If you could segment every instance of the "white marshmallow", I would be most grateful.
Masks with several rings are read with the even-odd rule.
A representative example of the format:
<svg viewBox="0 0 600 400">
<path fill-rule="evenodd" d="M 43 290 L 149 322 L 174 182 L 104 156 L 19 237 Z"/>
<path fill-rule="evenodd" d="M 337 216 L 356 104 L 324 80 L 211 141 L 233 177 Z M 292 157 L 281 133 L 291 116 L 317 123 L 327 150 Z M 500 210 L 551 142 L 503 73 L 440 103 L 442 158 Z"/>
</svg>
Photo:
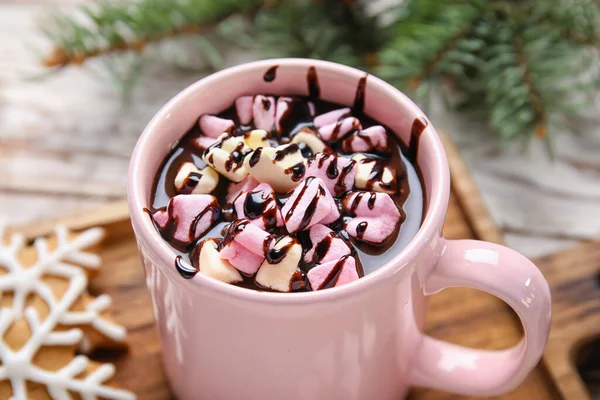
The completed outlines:
<svg viewBox="0 0 600 400">
<path fill-rule="evenodd" d="M 391 194 L 395 193 L 396 189 L 395 180 L 395 171 L 386 165 L 383 168 L 380 180 L 374 182 L 370 179 L 373 169 L 380 160 L 367 158 L 364 154 L 357 154 L 352 157 L 353 160 L 357 161 L 357 170 L 355 178 L 355 186 L 359 189 L 363 189 Z"/>
<path fill-rule="evenodd" d="M 304 128 L 294 135 L 291 142 L 299 144 L 303 143 L 307 145 L 313 154 L 320 153 L 324 153 L 328 148 L 323 141 L 321 141 L 317 135 L 311 130 L 306 128 Z"/>
<path fill-rule="evenodd" d="M 254 150 L 259 147 L 271 147 L 268 137 L 268 133 L 264 130 L 260 129 L 256 129 L 246 133 L 243 138 L 243 142 L 250 148 Z"/>
<path fill-rule="evenodd" d="M 265 147 L 256 149 L 253 153 L 247 156 L 244 162 L 244 166 L 248 173 L 259 182 L 268 184 L 278 193 L 284 193 L 292 189 L 298 185 L 304 176 L 306 168 L 307 161 L 303 156 L 297 144 L 287 144 L 275 148 L 271 147 Z"/>
<path fill-rule="evenodd" d="M 205 166 L 202 170 L 198 169 L 194 163 L 190 162 L 185 162 L 180 167 L 174 181 L 175 187 L 178 193 L 193 194 L 209 194 L 215 189 L 219 181 L 219 174 L 214 169 L 209 166 Z"/>
<path fill-rule="evenodd" d="M 248 172 L 243 163 L 244 159 L 252 150 L 244 144 L 242 137 L 234 137 L 226 133 L 221 135 L 215 144 L 210 147 L 203 153 L 202 157 L 204 161 L 218 172 L 234 182 L 239 182 L 247 177 Z"/>
<path fill-rule="evenodd" d="M 261 265 L 257 273 L 255 280 L 258 284 L 266 288 L 283 292 L 289 292 L 292 278 L 294 274 L 298 269 L 298 265 L 302 256 L 302 247 L 297 240 L 289 236 L 284 236 L 276 242 L 272 249 L 278 249 L 287 248 L 287 251 L 281 260 L 274 264 L 269 263 L 268 256 Z"/>
<path fill-rule="evenodd" d="M 226 260 L 220 257 L 219 251 L 217 249 L 217 244 L 216 239 L 206 239 L 198 246 L 201 246 L 198 258 L 199 271 L 205 275 L 218 280 L 228 283 L 232 283 L 241 282 L 243 279 L 240 273 Z"/>
</svg>

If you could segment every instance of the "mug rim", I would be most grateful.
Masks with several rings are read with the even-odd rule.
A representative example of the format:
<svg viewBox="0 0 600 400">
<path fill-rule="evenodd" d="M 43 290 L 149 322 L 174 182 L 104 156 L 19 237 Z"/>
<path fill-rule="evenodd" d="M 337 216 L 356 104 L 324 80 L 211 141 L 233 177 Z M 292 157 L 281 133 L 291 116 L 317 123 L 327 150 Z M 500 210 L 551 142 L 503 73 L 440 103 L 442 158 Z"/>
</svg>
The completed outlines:
<svg viewBox="0 0 600 400">
<path fill-rule="evenodd" d="M 374 286 L 387 280 L 406 266 L 424 250 L 443 224 L 450 193 L 450 180 L 448 163 L 442 143 L 435 129 L 423 111 L 401 91 L 376 76 L 369 74 L 369 81 L 370 90 L 383 91 L 406 105 L 415 115 L 424 115 L 428 123 L 421 135 L 421 140 L 431 140 L 431 150 L 427 157 L 432 160 L 432 188 L 427 188 L 425 216 L 417 232 L 407 245 L 389 261 L 371 273 L 357 280 L 344 285 L 321 291 L 282 293 L 276 292 L 263 292 L 240 287 L 198 274 L 192 279 L 185 279 L 185 284 L 249 302 L 270 303 L 300 304 L 334 300 L 349 296 L 356 296 Z M 158 259 L 158 269 L 172 263 L 177 255 L 160 235 L 143 209 L 149 201 L 145 199 L 140 186 L 140 164 L 145 157 L 146 149 L 157 131 L 156 126 L 181 104 L 185 102 L 202 90 L 203 86 L 216 81 L 226 81 L 230 76 L 256 69 L 263 71 L 275 64 L 280 66 L 309 67 L 313 66 L 318 70 L 329 70 L 339 74 L 355 77 L 357 81 L 364 76 L 365 72 L 355 68 L 332 62 L 312 59 L 294 58 L 279 58 L 254 61 L 227 68 L 207 76 L 191 84 L 171 98 L 153 117 L 144 129 L 138 140 L 131 156 L 128 173 L 127 194 L 131 222 L 138 240 L 148 244 L 148 248 Z"/>
</svg>

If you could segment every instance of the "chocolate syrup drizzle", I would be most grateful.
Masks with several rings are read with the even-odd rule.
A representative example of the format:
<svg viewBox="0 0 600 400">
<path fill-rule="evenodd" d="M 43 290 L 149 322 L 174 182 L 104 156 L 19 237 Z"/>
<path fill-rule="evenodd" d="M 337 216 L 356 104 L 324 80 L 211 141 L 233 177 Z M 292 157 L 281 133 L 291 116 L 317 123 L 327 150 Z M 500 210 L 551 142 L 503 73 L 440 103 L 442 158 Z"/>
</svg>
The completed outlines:
<svg viewBox="0 0 600 400">
<path fill-rule="evenodd" d="M 265 226 L 266 230 L 271 231 L 275 229 L 277 224 L 278 206 L 274 195 L 268 195 L 263 191 L 256 191 L 252 192 L 249 192 L 243 204 L 244 214 L 251 219 L 255 219 L 262 218 Z"/>
<path fill-rule="evenodd" d="M 267 70 L 263 76 L 263 80 L 266 82 L 271 82 L 275 80 L 276 76 L 276 71 L 279 66 L 278 65 L 274 65 Z"/>
<path fill-rule="evenodd" d="M 349 256 L 350 255 L 346 255 L 341 257 L 335 264 L 321 285 L 318 290 L 334 287 L 340 277 L 340 274 L 345 263 Z"/>
<path fill-rule="evenodd" d="M 267 262 L 271 264 L 277 264 L 281 262 L 286 256 L 289 251 L 293 245 L 297 243 L 294 239 L 289 241 L 286 245 L 278 248 L 277 245 L 283 237 L 276 238 L 275 236 L 270 236 L 264 241 L 263 248 Z"/>
<path fill-rule="evenodd" d="M 308 68 L 307 77 L 307 81 L 309 97 L 312 99 L 319 99 L 320 95 L 320 88 L 316 68 L 312 66 Z"/>
<path fill-rule="evenodd" d="M 356 91 L 355 98 L 353 105 L 353 110 L 355 115 L 362 116 L 364 111 L 365 97 L 365 92 L 367 79 L 369 75 L 365 73 L 365 76 L 361 77 L 358 83 Z"/>
<path fill-rule="evenodd" d="M 306 208 L 300 224 L 297 230 L 301 231 L 306 229 L 316 211 L 317 205 L 320 198 L 325 196 L 326 193 L 323 187 L 319 186 L 319 188 L 309 204 Z M 311 176 L 306 178 L 302 184 L 303 186 L 299 193 L 294 202 L 284 217 L 284 221 L 287 223 L 295 213 L 295 211 L 302 198 L 303 198 L 307 189 L 310 184 L 315 178 Z"/>
<path fill-rule="evenodd" d="M 406 152 L 407 157 L 411 162 L 412 164 L 416 165 L 417 160 L 420 141 L 421 136 L 424 131 L 428 125 L 427 120 L 423 117 L 418 117 L 414 119 L 411 130 L 410 140 L 407 153 Z"/>
<path fill-rule="evenodd" d="M 194 277 L 198 272 L 198 269 L 191 269 L 184 265 L 183 262 L 182 257 L 181 255 L 177 255 L 175 259 L 175 265 L 176 269 L 180 274 L 180 275 L 186 279 L 190 279 Z"/>
<path fill-rule="evenodd" d="M 177 241 L 173 237 L 177 222 L 172 210 L 168 205 L 169 199 L 178 194 L 172 183 L 182 162 L 192 162 L 200 169 L 206 165 L 202 158 L 202 152 L 193 143 L 201 134 L 197 123 L 190 130 L 179 142 L 165 159 L 155 180 L 151 198 L 152 206 L 145 210 L 150 216 L 160 210 L 167 210 L 169 219 L 162 229 L 155 223 L 163 238 L 180 254 L 175 261 L 176 268 L 181 275 L 188 279 L 194 276 L 199 270 L 191 270 L 182 264 L 182 260 L 190 260 L 194 266 L 202 240 L 209 238 L 221 238 L 219 248 L 225 246 L 249 223 L 248 219 L 235 219 L 235 209 L 227 200 L 228 179 L 221 175 L 217 189 L 212 193 L 219 201 L 207 208 L 216 212 L 212 229 L 200 238 L 195 238 L 196 225 L 208 210 L 196 217 L 190 229 L 190 244 Z M 305 291 L 312 290 L 305 274 L 322 259 L 329 249 L 334 237 L 344 240 L 351 249 L 351 254 L 356 260 L 359 276 L 363 276 L 361 254 L 383 254 L 394 245 L 399 229 L 385 244 L 376 246 L 349 238 L 345 231 L 334 232 L 343 228 L 344 219 L 351 217 L 363 197 L 368 195 L 367 204 L 371 210 L 375 205 L 375 194 L 360 191 L 355 197 L 347 213 L 329 226 L 335 231 L 317 244 L 311 262 L 304 262 L 304 256 L 290 284 L 291 291 Z M 402 147 L 411 160 L 415 160 L 418 153 L 419 139 L 428 122 L 423 118 L 417 118 L 413 124 L 409 146 L 404 146 L 390 129 L 385 127 L 388 134 L 389 152 L 368 154 L 368 162 L 376 162 L 369 180 L 370 189 L 382 176 L 384 166 L 389 165 L 396 171 L 395 187 L 396 193 L 392 197 L 404 218 L 402 207 L 410 191 L 406 177 L 406 169 L 400 155 Z M 309 67 L 306 77 L 309 96 L 282 97 L 278 100 L 287 102 L 288 108 L 280 120 L 280 132 L 270 132 L 271 137 L 279 136 L 279 143 L 287 143 L 294 134 L 305 128 L 316 133 L 307 101 L 313 102 L 317 115 L 344 107 L 340 105 L 319 100 L 320 88 L 316 67 Z M 277 207 L 282 208 L 289 197 L 289 193 L 269 196 L 260 191 L 251 191 L 243 203 L 245 215 L 253 219 L 263 218 L 266 229 L 272 233 L 263 244 L 266 261 L 273 264 L 281 262 L 295 241 L 280 248 L 275 248 L 285 233 L 285 228 L 277 228 Z M 342 168 L 338 168 L 338 158 L 349 152 L 343 141 L 328 143 L 332 155 L 309 160 L 326 166 L 327 177 L 336 180 L 333 193 L 340 208 L 345 190 L 344 181 L 357 162 L 352 161 Z M 353 107 L 352 115 L 359 118 L 363 128 L 381 124 L 364 115 L 365 91 L 368 75 L 364 75 L 358 82 Z M 242 135 L 254 129 L 253 125 L 244 126 L 240 123 L 233 105 L 217 115 L 234 121 L 235 127 L 229 135 L 236 136 Z M 305 209 L 299 230 L 305 229 L 314 215 L 319 198 L 326 193 L 321 187 Z M 239 145 L 226 162 L 225 169 L 237 170 L 249 152 Z M 308 158 L 313 156 L 312 151 L 302 144 L 292 144 L 274 156 L 278 160 L 298 151 Z M 325 288 L 335 286 L 346 257 L 339 260 L 321 287 Z M 191 174 L 184 183 L 183 193 L 192 193 L 202 174 Z M 309 251 L 312 246 L 306 230 L 290 235 L 301 242 L 304 252 Z M 294 179 L 301 180 L 305 173 L 304 164 L 298 164 L 287 169 Z M 251 277 L 245 277 L 239 286 L 260 290 L 266 290 L 257 285 Z M 275 79 L 278 66 L 274 65 L 265 72 L 263 79 L 269 83 Z M 254 167 L 260 159 L 261 148 L 250 154 L 249 165 Z M 362 237 L 367 228 L 367 222 L 357 225 L 358 238 Z M 309 176 L 302 184 L 301 198 L 313 178 Z M 298 203 L 297 199 L 284 218 L 288 222 Z M 345 115 L 339 119 L 337 131 L 340 127 Z M 371 139 L 361 136 L 367 143 Z M 349 135 L 358 133 L 354 129 Z"/>
<path fill-rule="evenodd" d="M 196 172 L 190 172 L 188 176 L 184 179 L 183 185 L 180 191 L 183 194 L 188 194 L 192 193 L 200 181 L 202 177 L 202 173 Z"/>
</svg>

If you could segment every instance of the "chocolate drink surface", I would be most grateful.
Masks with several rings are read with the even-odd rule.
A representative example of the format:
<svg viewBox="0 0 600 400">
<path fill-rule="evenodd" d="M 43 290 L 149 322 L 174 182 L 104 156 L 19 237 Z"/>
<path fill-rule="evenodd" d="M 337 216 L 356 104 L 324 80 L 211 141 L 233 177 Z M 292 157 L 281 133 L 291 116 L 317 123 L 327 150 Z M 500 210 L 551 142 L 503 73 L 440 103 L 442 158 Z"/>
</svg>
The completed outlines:
<svg viewBox="0 0 600 400">
<path fill-rule="evenodd" d="M 182 138 L 164 160 L 155 180 L 148 213 L 161 235 L 176 253 L 175 266 L 183 278 L 192 279 L 199 273 L 236 285 L 257 290 L 285 292 L 320 290 L 348 283 L 376 270 L 396 256 L 410 241 L 419 229 L 423 212 L 422 187 L 415 169 L 404 154 L 413 157 L 418 149 L 418 136 L 427 124 L 415 119 L 410 147 L 401 144 L 395 134 L 363 113 L 364 80 L 357 88 L 356 102 L 352 108 L 318 100 L 318 83 L 312 86 L 308 73 L 310 96 L 273 96 L 266 94 L 239 97 L 230 107 L 215 115 L 199 115 L 199 120 Z M 274 69 L 265 73 L 265 80 L 274 78 Z"/>
</svg>

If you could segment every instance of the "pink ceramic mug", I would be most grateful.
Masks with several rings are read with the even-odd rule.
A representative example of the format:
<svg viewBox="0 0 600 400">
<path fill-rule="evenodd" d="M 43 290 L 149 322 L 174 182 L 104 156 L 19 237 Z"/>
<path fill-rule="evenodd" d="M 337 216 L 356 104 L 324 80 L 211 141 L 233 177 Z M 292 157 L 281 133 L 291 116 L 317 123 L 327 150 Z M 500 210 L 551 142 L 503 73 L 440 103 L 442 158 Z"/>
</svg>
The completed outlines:
<svg viewBox="0 0 600 400">
<path fill-rule="evenodd" d="M 351 105 L 360 79 L 365 73 L 349 67 L 322 61 L 299 59 L 280 59 L 255 62 L 221 71 L 195 83 L 176 96 L 156 114 L 139 139 L 131 160 L 128 189 L 131 218 L 145 269 L 161 340 L 165 367 L 173 391 L 180 400 L 197 399 L 261 399 L 358 399 L 399 400 L 413 384 L 467 395 L 490 396 L 507 392 L 519 385 L 540 359 L 548 334 L 551 316 L 550 293 L 544 277 L 528 259 L 512 250 L 495 244 L 471 240 L 452 241 L 440 237 L 450 193 L 450 178 L 444 148 L 430 123 L 421 136 L 417 158 L 427 195 L 426 215 L 420 229 L 408 246 L 383 267 L 359 280 L 340 287 L 309 293 L 274 293 L 254 291 L 226 284 L 198 274 L 193 280 L 182 279 L 174 266 L 175 254 L 159 235 L 143 208 L 148 206 L 154 177 L 163 159 L 177 140 L 205 113 L 215 113 L 227 107 L 240 95 L 265 93 L 306 95 L 308 67 L 315 66 L 322 100 Z M 439 341 L 423 334 L 427 296 L 453 286 L 476 288 L 491 293 L 508 303 L 520 315 L 526 338 L 514 348 L 500 351 L 479 351 Z M 387 125 L 407 144 L 414 119 L 423 116 L 422 111 L 402 93 L 378 78 L 370 75 L 366 82 L 364 110 L 368 115 Z M 279 65 L 274 81 L 266 82 L 263 76 L 272 65 Z"/>
</svg>

